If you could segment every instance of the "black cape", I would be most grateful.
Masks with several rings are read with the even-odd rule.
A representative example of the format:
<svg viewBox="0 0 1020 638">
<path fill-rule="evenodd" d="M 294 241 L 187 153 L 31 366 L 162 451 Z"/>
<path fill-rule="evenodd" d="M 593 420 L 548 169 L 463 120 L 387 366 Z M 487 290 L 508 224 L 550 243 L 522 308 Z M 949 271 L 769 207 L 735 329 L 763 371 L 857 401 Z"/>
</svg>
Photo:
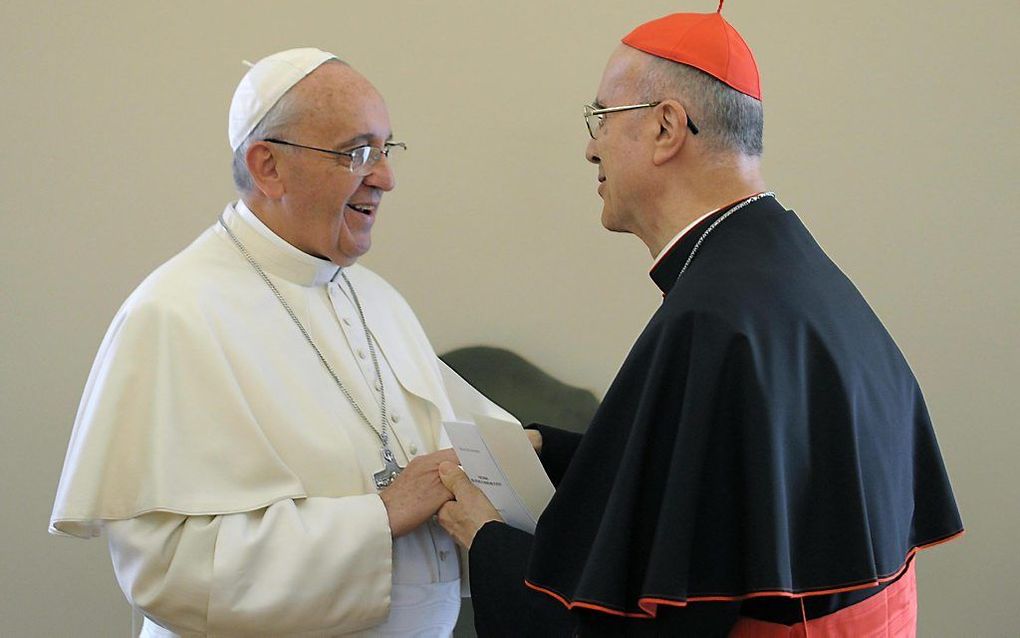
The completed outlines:
<svg viewBox="0 0 1020 638">
<path fill-rule="evenodd" d="M 516 544 L 527 549 L 526 586 L 569 608 L 648 618 L 691 602 L 739 600 L 757 596 L 809 596 L 873 587 L 897 577 L 917 550 L 960 534 L 962 525 L 920 389 L 904 357 L 857 289 L 827 257 L 797 217 L 769 196 L 734 213 L 712 230 L 681 279 L 675 279 L 702 232 L 726 210 L 698 223 L 650 273 L 664 295 L 663 303 L 638 338 L 560 479 L 554 498 L 539 521 L 533 542 Z M 472 571 L 499 560 L 494 556 L 478 556 L 472 547 Z M 486 580 L 485 573 L 472 573 L 472 584 Z M 478 536 L 495 536 L 489 525 Z"/>
</svg>

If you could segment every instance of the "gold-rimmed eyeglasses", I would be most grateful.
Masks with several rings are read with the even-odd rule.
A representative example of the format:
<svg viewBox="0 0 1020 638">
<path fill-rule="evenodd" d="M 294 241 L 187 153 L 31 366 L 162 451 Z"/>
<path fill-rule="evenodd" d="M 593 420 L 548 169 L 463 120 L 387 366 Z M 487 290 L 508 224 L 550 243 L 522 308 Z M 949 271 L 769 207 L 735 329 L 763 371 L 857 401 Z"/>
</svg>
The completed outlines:
<svg viewBox="0 0 1020 638">
<path fill-rule="evenodd" d="M 384 143 L 383 149 L 369 145 L 359 146 L 349 151 L 339 151 L 304 145 L 284 140 L 273 138 L 267 138 L 262 141 L 325 153 L 331 155 L 344 157 L 348 159 L 347 166 L 351 173 L 360 176 L 365 176 L 371 173 L 374 167 L 384 156 L 388 157 L 394 149 L 407 150 L 406 143 L 389 141 Z"/>
<path fill-rule="evenodd" d="M 655 107 L 663 101 L 657 101 L 648 103 L 610 107 L 601 107 L 593 103 L 586 104 L 584 107 L 584 118 L 590 135 L 592 139 L 597 139 L 597 135 L 604 123 L 606 114 L 631 110 Z M 693 134 L 698 135 L 699 129 L 687 115 L 686 125 Z"/>
</svg>

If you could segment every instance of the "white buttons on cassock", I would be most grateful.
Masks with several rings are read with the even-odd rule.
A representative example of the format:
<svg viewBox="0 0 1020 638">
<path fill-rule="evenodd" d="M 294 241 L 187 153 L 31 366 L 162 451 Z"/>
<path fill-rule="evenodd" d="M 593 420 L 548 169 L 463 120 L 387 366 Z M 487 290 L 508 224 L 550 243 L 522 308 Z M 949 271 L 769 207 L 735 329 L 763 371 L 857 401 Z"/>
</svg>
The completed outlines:
<svg viewBox="0 0 1020 638">
<path fill-rule="evenodd" d="M 409 450 L 412 455 L 416 455 L 418 453 L 418 449 L 416 445 L 412 443 L 409 447 Z"/>
<path fill-rule="evenodd" d="M 360 359 L 364 360 L 366 357 L 364 350 L 360 349 L 357 350 L 357 355 Z"/>
<path fill-rule="evenodd" d="M 391 418 L 391 420 L 395 423 L 399 422 L 400 420 L 400 418 L 398 414 L 393 414 Z"/>
</svg>

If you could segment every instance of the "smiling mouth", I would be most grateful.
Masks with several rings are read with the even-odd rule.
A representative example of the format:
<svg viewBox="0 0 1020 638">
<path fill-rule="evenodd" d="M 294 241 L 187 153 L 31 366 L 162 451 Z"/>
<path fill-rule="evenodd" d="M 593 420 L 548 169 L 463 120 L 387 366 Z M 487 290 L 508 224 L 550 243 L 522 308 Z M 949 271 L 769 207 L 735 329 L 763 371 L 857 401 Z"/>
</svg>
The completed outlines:
<svg viewBox="0 0 1020 638">
<path fill-rule="evenodd" d="M 355 211 L 364 215 L 371 215 L 375 210 L 375 205 L 371 205 L 353 204 L 348 203 L 347 207 Z"/>
</svg>

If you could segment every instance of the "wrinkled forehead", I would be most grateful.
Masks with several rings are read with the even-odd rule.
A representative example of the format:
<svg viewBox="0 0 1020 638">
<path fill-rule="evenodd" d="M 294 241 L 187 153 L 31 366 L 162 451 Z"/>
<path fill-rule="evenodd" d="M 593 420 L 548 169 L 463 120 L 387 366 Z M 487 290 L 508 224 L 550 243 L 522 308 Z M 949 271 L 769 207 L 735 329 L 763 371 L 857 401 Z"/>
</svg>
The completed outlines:
<svg viewBox="0 0 1020 638">
<path fill-rule="evenodd" d="M 610 56 L 604 70 L 596 96 L 596 100 L 602 105 L 617 105 L 616 102 L 637 99 L 640 91 L 640 83 L 646 71 L 647 64 L 653 57 L 626 45 L 619 44 Z"/>
<path fill-rule="evenodd" d="M 295 123 L 295 127 L 305 133 L 319 136 L 318 143 L 333 144 L 356 137 L 364 143 L 379 145 L 391 137 L 390 121 L 387 107 L 381 95 L 369 81 L 349 66 L 336 64 L 325 64 L 293 88 L 300 90 L 295 97 L 301 101 L 299 121 Z"/>
</svg>

